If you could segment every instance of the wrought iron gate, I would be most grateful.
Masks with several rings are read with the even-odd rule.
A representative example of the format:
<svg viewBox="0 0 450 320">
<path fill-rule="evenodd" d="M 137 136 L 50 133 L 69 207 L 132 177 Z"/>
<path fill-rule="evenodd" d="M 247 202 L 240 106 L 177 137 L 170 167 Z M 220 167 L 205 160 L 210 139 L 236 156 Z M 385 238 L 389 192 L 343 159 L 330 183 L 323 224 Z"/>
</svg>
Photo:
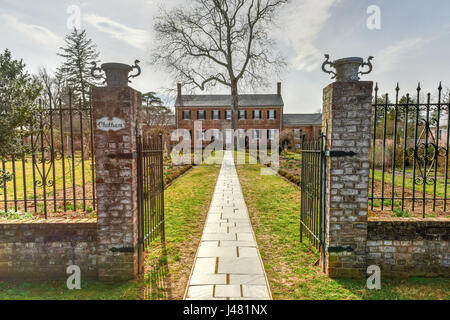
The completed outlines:
<svg viewBox="0 0 450 320">
<path fill-rule="evenodd" d="M 450 136 L 448 130 L 450 126 L 450 118 L 448 114 L 450 107 L 450 97 L 443 92 L 442 84 L 438 86 L 436 101 L 432 102 L 432 94 L 422 94 L 422 90 L 419 84 L 415 95 L 401 95 L 399 84 L 395 89 L 395 96 L 392 102 L 388 94 L 380 95 L 378 84 L 375 89 L 375 97 L 373 105 L 373 138 L 371 164 L 369 206 L 372 211 L 379 211 L 390 210 L 401 216 L 408 216 L 419 210 L 424 218 L 428 215 L 445 217 L 448 211 L 447 207 L 450 200 L 448 189 L 449 185 L 449 156 Z"/>
<path fill-rule="evenodd" d="M 304 141 L 301 148 L 302 154 L 301 183 L 301 208 L 300 231 L 300 241 L 303 242 L 304 235 L 314 247 L 319 250 L 325 239 L 325 234 L 324 230 L 325 222 L 326 166 L 326 135 L 322 134 L 317 140 L 309 141 Z"/>
<path fill-rule="evenodd" d="M 163 149 L 162 136 L 152 137 L 137 135 L 138 155 L 138 229 L 139 243 L 144 248 L 159 236 L 163 242 L 165 238 L 164 194 L 163 163 Z"/>
<path fill-rule="evenodd" d="M 0 164 L 0 171 L 11 173 L 11 180 L 0 185 L 0 210 L 32 213 L 43 218 L 48 218 L 49 214 L 56 215 L 60 212 L 67 211 L 92 212 L 96 210 L 94 144 L 92 110 L 90 101 L 85 105 L 69 89 L 67 94 L 56 100 L 50 96 L 45 101 L 39 100 L 42 112 L 34 118 L 28 126 L 22 128 L 22 152 L 8 159 L 1 159 Z"/>
</svg>

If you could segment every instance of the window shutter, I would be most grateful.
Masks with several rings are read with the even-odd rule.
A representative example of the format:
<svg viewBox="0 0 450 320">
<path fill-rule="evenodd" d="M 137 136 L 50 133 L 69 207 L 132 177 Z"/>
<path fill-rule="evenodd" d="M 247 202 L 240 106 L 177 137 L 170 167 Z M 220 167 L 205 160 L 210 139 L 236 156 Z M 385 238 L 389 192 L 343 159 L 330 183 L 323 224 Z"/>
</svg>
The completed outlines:
<svg viewBox="0 0 450 320">
<path fill-rule="evenodd" d="M 252 118 L 255 119 L 255 110 L 252 110 Z"/>
<path fill-rule="evenodd" d="M 218 114 L 219 112 L 219 121 L 221 118 L 221 111 L 219 110 Z"/>
<path fill-rule="evenodd" d="M 245 110 L 244 113 L 245 116 L 244 119 L 247 119 L 247 110 Z"/>
<path fill-rule="evenodd" d="M 278 118 L 277 117 L 277 112 L 278 111 L 274 110 L 274 119 Z"/>
<path fill-rule="evenodd" d="M 198 109 L 197 111 L 197 119 L 198 121 L 200 119 L 199 114 L 200 116 L 200 112 Z"/>
</svg>

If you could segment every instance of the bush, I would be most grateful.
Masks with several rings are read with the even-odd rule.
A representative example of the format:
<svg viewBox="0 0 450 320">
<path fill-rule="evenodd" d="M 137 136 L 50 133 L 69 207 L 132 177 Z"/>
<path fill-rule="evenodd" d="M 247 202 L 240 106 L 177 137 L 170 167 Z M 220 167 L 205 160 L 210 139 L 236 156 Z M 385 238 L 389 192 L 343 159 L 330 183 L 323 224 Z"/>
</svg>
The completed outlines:
<svg viewBox="0 0 450 320">
<path fill-rule="evenodd" d="M 16 210 L 12 209 L 8 211 L 6 211 L 0 210 L 0 220 L 25 220 L 32 219 L 35 217 L 30 213 L 23 213 L 19 211 L 14 211 Z"/>
</svg>

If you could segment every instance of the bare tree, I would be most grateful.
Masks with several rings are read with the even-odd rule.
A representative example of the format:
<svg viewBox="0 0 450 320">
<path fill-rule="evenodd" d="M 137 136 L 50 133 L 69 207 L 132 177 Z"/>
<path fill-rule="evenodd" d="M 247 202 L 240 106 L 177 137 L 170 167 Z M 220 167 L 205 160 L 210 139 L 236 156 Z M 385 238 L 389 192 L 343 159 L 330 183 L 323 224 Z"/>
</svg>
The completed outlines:
<svg viewBox="0 0 450 320">
<path fill-rule="evenodd" d="M 63 97 L 65 90 L 65 83 L 61 74 L 57 72 L 55 74 L 51 74 L 45 67 L 41 67 L 38 72 L 35 76 L 35 78 L 41 85 L 43 89 L 41 93 L 41 97 L 44 102 L 48 105 L 51 98 L 51 102 L 54 107 L 57 107 L 59 103 L 59 99 Z"/>
<path fill-rule="evenodd" d="M 284 58 L 274 50 L 274 43 L 269 36 L 269 28 L 273 26 L 275 17 L 282 5 L 286 4 L 290 0 L 193 0 L 191 7 L 183 9 L 177 8 L 170 11 L 161 8 L 160 16 L 156 17 L 154 28 L 156 34 L 157 44 L 152 57 L 152 63 L 165 67 L 170 72 L 175 80 L 193 89 L 199 87 L 202 91 L 219 83 L 231 89 L 232 103 L 232 126 L 235 131 L 238 127 L 238 90 L 250 86 L 254 88 L 267 85 L 267 79 L 282 70 L 285 65 Z"/>
</svg>

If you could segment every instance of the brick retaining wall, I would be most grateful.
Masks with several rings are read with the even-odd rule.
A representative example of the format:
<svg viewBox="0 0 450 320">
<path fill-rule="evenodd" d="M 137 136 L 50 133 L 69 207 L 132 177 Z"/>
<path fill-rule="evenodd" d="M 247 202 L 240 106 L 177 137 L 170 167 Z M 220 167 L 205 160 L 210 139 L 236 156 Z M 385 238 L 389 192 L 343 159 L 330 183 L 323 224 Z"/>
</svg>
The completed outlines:
<svg viewBox="0 0 450 320">
<path fill-rule="evenodd" d="M 0 280 L 9 279 L 38 280 L 67 279 L 66 268 L 70 265 L 80 266 L 82 279 L 97 279 L 97 220 L 84 219 L 80 220 L 54 219 L 44 220 L 0 221 Z"/>
<path fill-rule="evenodd" d="M 367 260 L 367 265 L 377 265 L 381 268 L 382 276 L 396 276 L 400 277 L 413 276 L 435 277 L 439 276 L 450 277 L 450 220 L 426 219 L 410 219 L 406 220 L 384 219 L 378 219 L 368 223 Z"/>
</svg>

